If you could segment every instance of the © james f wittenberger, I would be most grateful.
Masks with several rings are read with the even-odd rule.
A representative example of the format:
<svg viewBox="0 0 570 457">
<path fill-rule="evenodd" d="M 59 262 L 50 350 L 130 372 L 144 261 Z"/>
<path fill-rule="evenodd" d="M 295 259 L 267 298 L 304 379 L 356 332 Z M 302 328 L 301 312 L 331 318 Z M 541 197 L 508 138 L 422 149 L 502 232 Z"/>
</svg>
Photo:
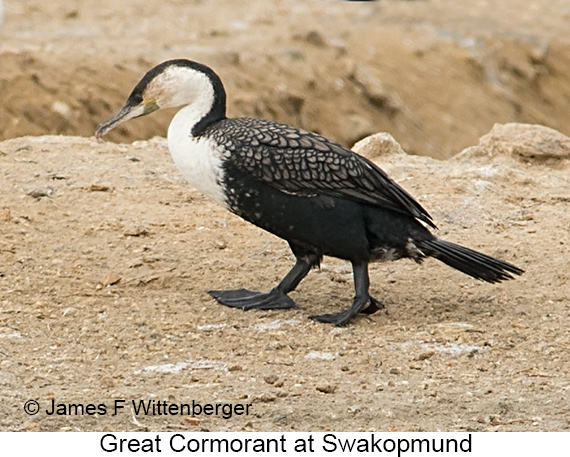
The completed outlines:
<svg viewBox="0 0 570 457">
<path fill-rule="evenodd" d="M 160 416 L 198 416 L 202 415 L 211 416 L 218 416 L 224 419 L 230 419 L 234 416 L 250 415 L 252 404 L 248 403 L 201 403 L 194 400 L 187 403 L 174 403 L 163 400 L 134 400 L 116 399 L 109 404 L 105 403 L 59 403 L 52 399 L 44 410 L 46 415 L 53 416 L 115 415 L 119 414 L 129 406 L 135 415 Z M 27 415 L 34 415 L 40 412 L 40 404 L 34 400 L 28 400 L 23 407 Z"/>
</svg>

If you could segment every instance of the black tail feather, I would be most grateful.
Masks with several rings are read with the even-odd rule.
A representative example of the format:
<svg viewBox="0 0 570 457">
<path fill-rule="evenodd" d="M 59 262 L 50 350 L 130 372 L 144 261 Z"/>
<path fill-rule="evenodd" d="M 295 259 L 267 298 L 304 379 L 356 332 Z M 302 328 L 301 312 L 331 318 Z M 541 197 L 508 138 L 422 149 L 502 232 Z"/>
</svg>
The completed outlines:
<svg viewBox="0 0 570 457">
<path fill-rule="evenodd" d="M 506 280 L 513 279 L 512 274 L 520 275 L 525 271 L 507 262 L 450 242 L 435 238 L 417 243 L 419 247 L 427 254 L 464 273 L 477 279 L 492 283 L 500 282 Z"/>
</svg>

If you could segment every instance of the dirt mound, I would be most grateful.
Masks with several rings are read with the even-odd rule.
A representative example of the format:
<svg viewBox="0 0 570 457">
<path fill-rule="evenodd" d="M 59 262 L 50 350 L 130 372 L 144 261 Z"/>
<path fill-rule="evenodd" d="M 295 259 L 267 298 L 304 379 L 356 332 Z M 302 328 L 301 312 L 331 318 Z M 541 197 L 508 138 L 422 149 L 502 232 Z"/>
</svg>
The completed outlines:
<svg viewBox="0 0 570 457">
<path fill-rule="evenodd" d="M 104 1 L 84 1 L 80 9 L 56 0 L 48 5 L 38 1 L 7 4 L 5 27 L 0 31 L 0 89 L 4 95 L 0 110 L 0 139 L 29 135 L 58 134 L 90 136 L 96 125 L 119 108 L 142 75 L 156 63 L 173 57 L 188 57 L 211 65 L 219 72 L 229 91 L 229 115 L 272 118 L 316 131 L 349 145 L 378 131 L 390 132 L 409 153 L 445 158 L 472 144 L 496 123 L 521 122 L 543 124 L 570 135 L 565 119 L 570 107 L 568 74 L 570 67 L 570 36 L 561 11 L 567 8 L 562 0 L 543 4 L 539 18 L 520 17 L 515 13 L 529 9 L 521 0 L 511 0 L 487 8 L 484 1 L 472 7 L 466 20 L 463 6 L 444 0 L 417 2 L 388 1 L 361 3 L 339 2 L 325 5 L 315 0 L 294 6 L 285 1 L 271 7 L 260 1 L 252 2 L 238 19 L 226 1 L 192 2 L 183 6 L 174 1 L 138 9 L 136 0 L 121 3 L 121 7 Z M 114 141 L 129 142 L 165 134 L 168 114 L 123 126 L 109 138 Z"/>
</svg>

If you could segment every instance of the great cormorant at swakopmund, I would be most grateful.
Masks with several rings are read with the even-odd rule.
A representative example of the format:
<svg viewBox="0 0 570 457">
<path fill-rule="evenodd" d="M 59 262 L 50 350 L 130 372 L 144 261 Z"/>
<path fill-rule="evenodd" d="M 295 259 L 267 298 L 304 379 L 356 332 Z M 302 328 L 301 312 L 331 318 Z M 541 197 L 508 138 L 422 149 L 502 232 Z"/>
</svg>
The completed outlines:
<svg viewBox="0 0 570 457">
<path fill-rule="evenodd" d="M 283 309 L 297 306 L 287 294 L 294 290 L 313 267 L 317 267 L 324 255 L 351 261 L 353 270 L 355 295 L 351 307 L 339 313 L 311 316 L 315 321 L 344 325 L 359 312 L 373 313 L 383 305 L 369 294 L 368 262 L 410 258 L 419 263 L 426 257 L 433 257 L 477 279 L 493 283 L 513 278 L 512 274 L 520 275 L 524 271 L 514 265 L 436 237 L 427 228 L 436 228 L 428 212 L 373 162 L 320 135 L 272 121 L 249 118 L 226 118 L 226 94 L 220 78 L 207 66 L 185 59 L 167 61 L 151 69 L 134 88 L 123 108 L 115 116 L 97 126 L 96 137 L 101 137 L 122 122 L 168 107 L 182 107 L 173 118 L 168 130 L 168 145 L 174 161 L 185 178 L 197 189 L 233 213 L 287 241 L 297 261 L 279 284 L 267 293 L 241 289 L 208 292 L 221 304 L 242 309 Z"/>
</svg>

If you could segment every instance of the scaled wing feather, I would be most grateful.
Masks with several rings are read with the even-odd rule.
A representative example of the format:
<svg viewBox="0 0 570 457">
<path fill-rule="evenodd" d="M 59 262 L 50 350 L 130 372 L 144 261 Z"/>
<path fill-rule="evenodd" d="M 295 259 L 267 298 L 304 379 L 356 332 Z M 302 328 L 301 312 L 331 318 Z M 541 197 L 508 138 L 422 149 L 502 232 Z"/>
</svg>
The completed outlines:
<svg viewBox="0 0 570 457">
<path fill-rule="evenodd" d="M 325 195 L 353 200 L 411 215 L 431 226 L 435 226 L 429 213 L 382 170 L 369 160 L 317 134 L 274 122 L 247 118 L 221 120 L 208 134 L 215 136 L 217 141 L 225 145 L 226 157 L 234 166 L 271 186 L 289 194 L 304 196 Z"/>
</svg>

